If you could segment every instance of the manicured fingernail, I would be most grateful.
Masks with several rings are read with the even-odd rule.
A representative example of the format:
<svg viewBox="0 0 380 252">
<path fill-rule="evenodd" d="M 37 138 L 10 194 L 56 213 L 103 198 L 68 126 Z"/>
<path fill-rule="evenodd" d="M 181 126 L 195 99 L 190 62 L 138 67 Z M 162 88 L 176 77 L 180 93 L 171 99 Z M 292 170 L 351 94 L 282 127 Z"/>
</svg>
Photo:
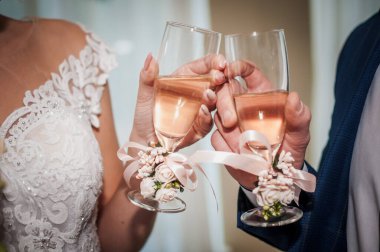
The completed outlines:
<svg viewBox="0 0 380 252">
<path fill-rule="evenodd" d="M 304 105 L 302 101 L 300 99 L 297 105 L 297 108 L 296 109 L 298 113 L 301 113 L 304 107 Z"/>
<path fill-rule="evenodd" d="M 225 125 L 226 122 L 231 121 L 232 117 L 232 115 L 231 111 L 228 110 L 224 112 L 222 118 L 222 123 Z"/>
<path fill-rule="evenodd" d="M 222 60 L 224 61 L 219 62 L 219 67 L 221 68 L 225 68 L 226 64 L 226 60 Z"/>
<path fill-rule="evenodd" d="M 153 58 L 151 53 L 149 53 L 146 58 L 145 62 L 144 63 L 144 70 L 147 70 L 149 66 L 152 59 Z"/>
<path fill-rule="evenodd" d="M 209 115 L 209 111 L 206 105 L 202 104 L 201 107 L 202 112 L 207 116 Z"/>
<path fill-rule="evenodd" d="M 211 101 L 215 101 L 216 97 L 215 91 L 214 93 L 211 89 L 207 89 L 206 92 L 207 98 Z"/>
<path fill-rule="evenodd" d="M 226 60 L 224 56 L 220 54 L 217 56 L 218 66 L 220 68 L 225 68 L 226 64 Z"/>
<path fill-rule="evenodd" d="M 220 82 L 224 82 L 225 81 L 225 77 L 224 73 L 220 72 L 217 72 L 215 77 L 216 81 Z"/>
</svg>

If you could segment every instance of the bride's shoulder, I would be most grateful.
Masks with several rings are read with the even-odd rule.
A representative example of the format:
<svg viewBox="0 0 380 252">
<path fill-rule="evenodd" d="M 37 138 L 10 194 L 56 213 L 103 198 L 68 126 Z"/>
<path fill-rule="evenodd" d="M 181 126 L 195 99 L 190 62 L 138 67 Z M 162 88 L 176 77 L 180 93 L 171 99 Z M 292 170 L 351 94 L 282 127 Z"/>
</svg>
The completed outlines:
<svg viewBox="0 0 380 252">
<path fill-rule="evenodd" d="M 75 50 L 75 48 L 81 48 L 86 42 L 86 32 L 81 25 L 72 22 L 67 20 L 60 19 L 56 19 L 36 18 L 34 21 L 36 27 L 37 33 L 41 37 L 41 41 L 62 47 L 70 48 Z"/>
</svg>

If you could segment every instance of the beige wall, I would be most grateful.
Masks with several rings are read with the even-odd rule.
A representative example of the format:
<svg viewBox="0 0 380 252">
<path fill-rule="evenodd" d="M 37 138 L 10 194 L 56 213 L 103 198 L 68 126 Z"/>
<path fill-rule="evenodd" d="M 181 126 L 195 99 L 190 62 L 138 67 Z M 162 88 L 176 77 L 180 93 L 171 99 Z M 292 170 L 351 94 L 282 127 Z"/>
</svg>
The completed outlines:
<svg viewBox="0 0 380 252">
<path fill-rule="evenodd" d="M 302 0 L 283 1 L 277 0 L 210 0 L 212 28 L 224 34 L 253 32 L 254 30 L 261 31 L 281 28 L 285 30 L 285 34 L 287 42 L 289 63 L 290 79 L 290 90 L 298 92 L 305 104 L 310 105 L 311 75 L 310 44 L 309 11 L 308 1 Z M 224 213 L 226 236 L 227 242 L 232 251 L 277 251 L 277 250 L 236 228 L 236 207 L 238 184 L 225 172 L 223 172 L 223 185 Z"/>
</svg>

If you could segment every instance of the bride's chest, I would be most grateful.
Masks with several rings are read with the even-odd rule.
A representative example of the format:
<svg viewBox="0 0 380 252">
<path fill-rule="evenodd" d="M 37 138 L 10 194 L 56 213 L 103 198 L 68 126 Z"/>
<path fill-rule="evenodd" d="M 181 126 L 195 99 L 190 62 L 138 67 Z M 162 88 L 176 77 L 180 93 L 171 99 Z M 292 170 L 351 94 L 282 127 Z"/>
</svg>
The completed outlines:
<svg viewBox="0 0 380 252">
<path fill-rule="evenodd" d="M 22 192 L 41 199 L 47 198 L 53 201 L 64 201 L 70 197 L 82 192 L 91 191 L 94 195 L 98 195 L 102 181 L 102 160 L 100 150 L 89 123 L 81 114 L 69 107 L 57 97 L 46 101 L 42 108 L 34 108 L 39 112 L 30 113 L 20 118 L 9 130 L 5 140 L 6 151 L 0 156 L 1 171 L 8 186 L 6 191 L 11 198 L 12 191 Z"/>
</svg>

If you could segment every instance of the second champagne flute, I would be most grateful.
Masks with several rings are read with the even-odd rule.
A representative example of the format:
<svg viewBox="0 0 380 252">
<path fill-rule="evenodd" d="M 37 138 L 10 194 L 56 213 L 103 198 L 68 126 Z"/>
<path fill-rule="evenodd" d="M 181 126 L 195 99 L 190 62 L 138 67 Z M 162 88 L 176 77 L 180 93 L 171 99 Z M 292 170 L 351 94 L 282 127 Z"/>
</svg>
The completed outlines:
<svg viewBox="0 0 380 252">
<path fill-rule="evenodd" d="M 268 141 L 270 148 L 269 150 L 263 143 L 256 141 L 249 141 L 248 145 L 255 155 L 260 155 L 272 163 L 271 157 L 272 151 L 280 147 L 284 136 L 285 128 L 285 105 L 287 100 L 289 85 L 288 65 L 285 38 L 283 30 L 273 30 L 265 32 L 254 32 L 250 34 L 238 34 L 225 36 L 226 56 L 228 62 L 228 74 L 230 85 L 230 89 L 234 98 L 235 106 L 238 118 L 239 126 L 242 132 L 250 130 L 254 130 L 264 135 Z M 248 225 L 259 226 L 273 226 L 284 225 L 298 220 L 302 215 L 302 211 L 298 208 L 282 205 L 281 194 L 291 197 L 294 192 L 292 187 L 281 187 L 274 184 L 273 179 L 271 186 L 263 186 L 260 190 L 264 191 L 270 188 L 274 188 L 270 193 L 279 198 L 274 202 L 270 202 L 262 207 L 254 209 L 243 214 L 241 220 Z M 275 167 L 273 167 L 274 174 L 278 174 L 281 172 Z M 282 191 L 277 188 L 286 188 Z"/>
</svg>

